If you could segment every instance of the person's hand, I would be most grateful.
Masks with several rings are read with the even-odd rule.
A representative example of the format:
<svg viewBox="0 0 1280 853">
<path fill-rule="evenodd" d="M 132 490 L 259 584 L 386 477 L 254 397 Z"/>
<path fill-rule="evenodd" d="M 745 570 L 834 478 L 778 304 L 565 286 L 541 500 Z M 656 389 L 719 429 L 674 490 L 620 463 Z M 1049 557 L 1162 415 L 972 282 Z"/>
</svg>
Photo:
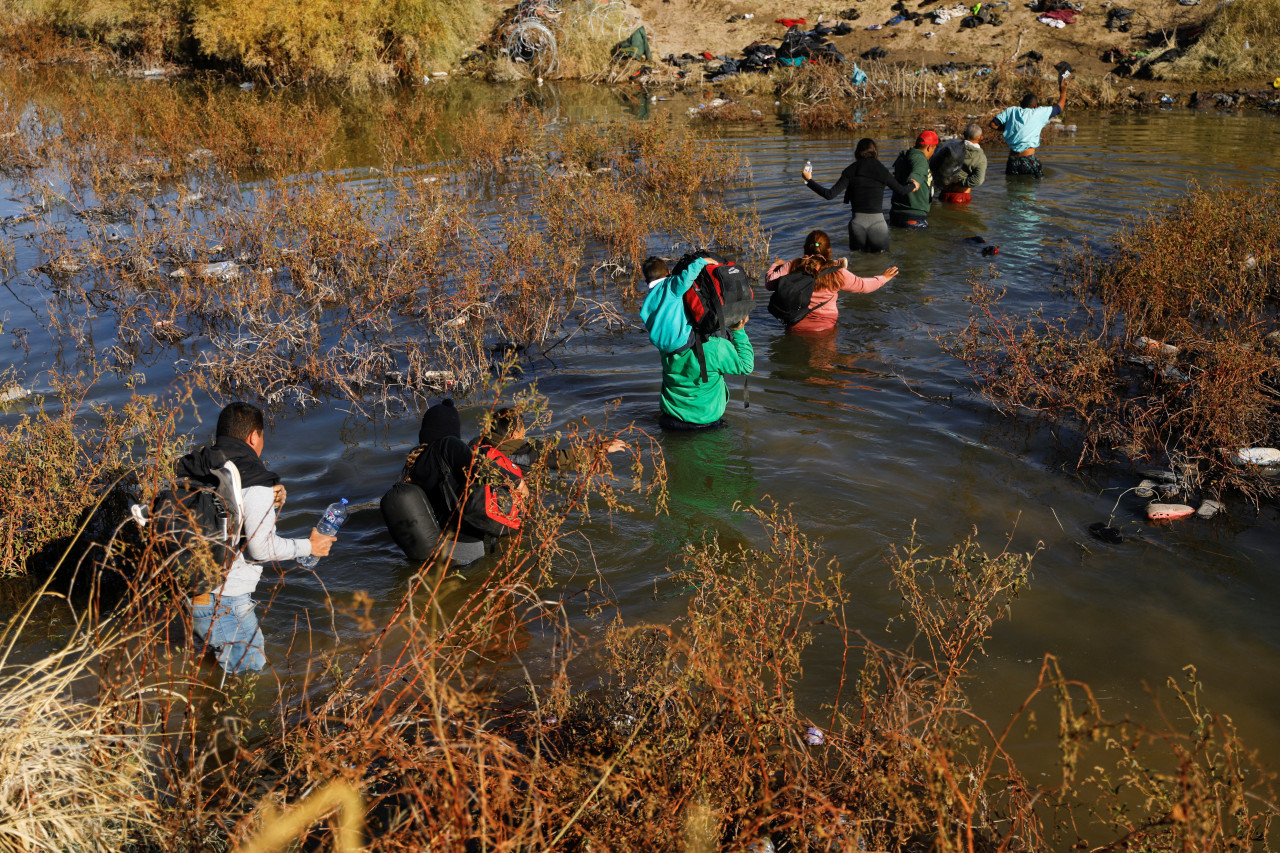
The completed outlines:
<svg viewBox="0 0 1280 853">
<path fill-rule="evenodd" d="M 917 192 L 920 188 L 919 182 L 914 179 L 909 179 L 912 186 L 912 192 Z"/>
<path fill-rule="evenodd" d="M 883 276 L 887 279 L 891 279 L 895 277 L 899 274 L 899 268 L 895 267 L 888 268 L 884 271 Z"/>
<path fill-rule="evenodd" d="M 276 484 L 272 487 L 273 495 L 273 505 L 277 511 L 283 508 L 287 497 L 287 491 L 283 484 Z"/>
<path fill-rule="evenodd" d="M 848 269 L 848 257 L 841 257 L 836 261 L 836 265 L 843 269 Z"/>
<path fill-rule="evenodd" d="M 628 445 L 623 441 L 619 439 L 613 439 L 605 448 L 605 453 L 615 453 L 624 451 L 628 449 Z"/>
<path fill-rule="evenodd" d="M 311 547 L 311 555 L 318 557 L 328 556 L 333 543 L 336 541 L 336 537 L 322 534 L 317 529 L 313 528 L 310 534 L 309 539 Z"/>
<path fill-rule="evenodd" d="M 812 179 L 813 170 L 811 166 L 808 165 L 802 169 L 802 176 L 806 182 Z"/>
<path fill-rule="evenodd" d="M 749 316 L 743 319 L 742 321 L 729 329 L 730 332 L 735 332 L 743 329 L 749 320 Z"/>
</svg>

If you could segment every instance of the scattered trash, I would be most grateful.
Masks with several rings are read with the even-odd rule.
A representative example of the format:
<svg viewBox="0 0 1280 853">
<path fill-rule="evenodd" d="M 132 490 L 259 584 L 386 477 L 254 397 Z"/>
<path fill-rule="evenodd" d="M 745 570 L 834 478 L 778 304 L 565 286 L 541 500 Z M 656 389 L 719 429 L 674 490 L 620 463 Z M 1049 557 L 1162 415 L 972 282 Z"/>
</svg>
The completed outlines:
<svg viewBox="0 0 1280 853">
<path fill-rule="evenodd" d="M 814 726 L 809 726 L 806 730 L 804 737 L 805 743 L 810 746 L 818 746 L 823 745 L 825 738 L 824 732 L 821 729 Z"/>
<path fill-rule="evenodd" d="M 746 853 L 776 853 L 776 849 L 771 839 L 767 837 L 762 837 L 748 844 L 744 849 Z"/>
<path fill-rule="evenodd" d="M 1259 447 L 1236 450 L 1230 457 L 1233 462 L 1238 465 L 1267 467 L 1280 465 L 1280 451 L 1274 448 Z"/>
<path fill-rule="evenodd" d="M 1203 500 L 1200 506 L 1196 511 L 1197 516 L 1204 519 L 1209 519 L 1221 512 L 1223 508 L 1220 502 L 1209 499 Z"/>
<path fill-rule="evenodd" d="M 1169 504 L 1156 502 L 1148 505 L 1146 509 L 1147 518 L 1153 521 L 1178 519 L 1186 517 L 1195 513 L 1195 509 L 1184 504 Z"/>
<path fill-rule="evenodd" d="M 878 24 L 874 24 L 865 28 L 869 31 L 877 31 L 882 29 L 882 25 Z"/>
<path fill-rule="evenodd" d="M 164 343 L 176 343 L 188 337 L 189 333 L 170 320 L 158 320 L 153 326 L 150 333 L 158 340 Z"/>
<path fill-rule="evenodd" d="M 0 405 L 7 405 L 18 401 L 24 399 L 32 394 L 31 390 L 26 388 L 15 382 L 11 382 L 0 387 Z"/>
<path fill-rule="evenodd" d="M 994 256 L 999 254 L 999 246 L 990 245 L 984 247 L 981 252 L 982 256 L 987 257 Z"/>
<path fill-rule="evenodd" d="M 858 67 L 855 62 L 851 76 L 851 84 L 856 87 L 863 87 L 867 82 L 868 78 L 865 72 Z"/>
<path fill-rule="evenodd" d="M 181 279 L 189 277 L 190 273 L 185 268 L 179 267 L 171 272 L 168 276 L 172 279 Z"/>
<path fill-rule="evenodd" d="M 1251 270 L 1256 268 L 1258 264 L 1257 258 L 1251 253 L 1246 258 L 1243 264 L 1243 269 L 1247 270 Z"/>
<path fill-rule="evenodd" d="M 965 242 L 976 244 L 986 244 L 987 241 L 983 237 L 978 235 L 968 237 L 964 238 Z"/>
<path fill-rule="evenodd" d="M 1160 104 L 1164 106 L 1170 106 L 1174 103 L 1174 99 L 1167 94 L 1162 94 L 1160 98 Z"/>
<path fill-rule="evenodd" d="M 1181 351 L 1177 346 L 1169 344 L 1144 336 L 1141 336 L 1134 341 L 1134 346 L 1143 351 L 1152 352 L 1171 357 L 1175 356 Z"/>
<path fill-rule="evenodd" d="M 1090 534 L 1095 538 L 1108 544 L 1120 544 L 1125 540 L 1120 531 L 1105 522 L 1097 522 L 1090 525 L 1088 529 Z"/>
<path fill-rule="evenodd" d="M 254 86 L 253 82 L 246 82 L 239 85 L 239 89 L 247 91 L 252 90 Z"/>
<path fill-rule="evenodd" d="M 240 267 L 234 260 L 215 263 L 205 264 L 196 268 L 197 275 L 207 278 L 211 278 L 226 282 L 240 278 Z"/>
</svg>

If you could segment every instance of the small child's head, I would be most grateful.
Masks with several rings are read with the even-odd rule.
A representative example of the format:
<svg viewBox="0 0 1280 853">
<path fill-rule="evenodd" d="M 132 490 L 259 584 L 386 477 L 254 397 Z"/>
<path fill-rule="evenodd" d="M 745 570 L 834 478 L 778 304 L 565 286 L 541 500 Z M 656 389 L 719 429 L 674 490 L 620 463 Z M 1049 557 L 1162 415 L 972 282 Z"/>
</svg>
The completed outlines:
<svg viewBox="0 0 1280 853">
<path fill-rule="evenodd" d="M 641 266 L 642 274 L 646 283 L 667 277 L 670 273 L 666 261 L 660 257 L 650 256 L 644 260 Z"/>
<path fill-rule="evenodd" d="M 805 256 L 810 256 L 817 255 L 828 261 L 831 259 L 831 248 L 830 239 L 826 232 L 819 230 L 814 230 L 808 234 L 805 240 L 803 251 Z"/>
<path fill-rule="evenodd" d="M 522 413 L 513 407 L 505 407 L 492 413 L 486 437 L 492 445 L 498 445 L 510 440 L 517 440 L 525 437 L 526 431 L 526 425 Z"/>
</svg>

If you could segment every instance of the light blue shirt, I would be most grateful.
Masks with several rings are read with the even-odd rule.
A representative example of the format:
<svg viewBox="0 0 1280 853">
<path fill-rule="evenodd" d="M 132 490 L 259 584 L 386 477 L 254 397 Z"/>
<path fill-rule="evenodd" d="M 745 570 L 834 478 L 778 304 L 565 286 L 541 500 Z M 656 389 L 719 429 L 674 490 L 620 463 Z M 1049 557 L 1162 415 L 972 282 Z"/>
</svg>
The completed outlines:
<svg viewBox="0 0 1280 853">
<path fill-rule="evenodd" d="M 1034 108 L 1009 107 L 994 118 L 1002 127 L 1002 133 L 1011 151 L 1017 153 L 1040 146 L 1040 133 L 1053 117 L 1061 112 L 1060 108 L 1056 105 Z"/>
</svg>

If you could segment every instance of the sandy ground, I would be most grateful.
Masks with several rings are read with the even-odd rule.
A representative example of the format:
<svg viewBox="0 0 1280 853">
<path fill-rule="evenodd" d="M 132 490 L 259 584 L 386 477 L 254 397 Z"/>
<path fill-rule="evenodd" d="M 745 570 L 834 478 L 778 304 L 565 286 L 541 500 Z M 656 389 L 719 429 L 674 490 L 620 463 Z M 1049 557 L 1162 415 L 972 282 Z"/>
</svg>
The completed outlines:
<svg viewBox="0 0 1280 853">
<path fill-rule="evenodd" d="M 645 24 L 656 55 L 709 52 L 718 56 L 740 57 L 742 48 L 756 40 L 777 42 L 787 28 L 774 21 L 779 18 L 806 18 L 808 30 L 819 20 L 835 23 L 850 9 L 858 10 L 852 33 L 831 40 L 851 60 L 876 45 L 889 51 L 884 61 L 927 66 L 951 61 L 991 64 L 1034 50 L 1044 55 L 1046 68 L 1065 59 L 1081 74 L 1100 78 L 1117 66 L 1100 58 L 1111 47 L 1126 52 L 1170 44 L 1173 31 L 1203 24 L 1217 6 L 1210 0 L 1189 7 L 1172 0 L 1120 0 L 1116 5 L 1135 9 L 1129 33 L 1112 32 L 1104 27 L 1111 1 L 1086 0 L 1074 24 L 1058 29 L 1039 23 L 1025 0 L 1008 0 L 1009 5 L 994 9 L 1003 17 L 1003 25 L 961 29 L 959 17 L 937 26 L 929 19 L 916 26 L 911 20 L 873 32 L 866 29 L 870 24 L 884 24 L 896 14 L 891 8 L 895 0 L 851 0 L 793 5 L 733 0 L 631 0 L 637 22 Z M 957 5 L 957 0 L 906 0 L 907 8 L 922 13 Z M 730 16 L 753 13 L 751 20 L 728 23 Z M 1196 88 L 1193 80 L 1185 84 L 1159 84 L 1174 89 Z"/>
</svg>

